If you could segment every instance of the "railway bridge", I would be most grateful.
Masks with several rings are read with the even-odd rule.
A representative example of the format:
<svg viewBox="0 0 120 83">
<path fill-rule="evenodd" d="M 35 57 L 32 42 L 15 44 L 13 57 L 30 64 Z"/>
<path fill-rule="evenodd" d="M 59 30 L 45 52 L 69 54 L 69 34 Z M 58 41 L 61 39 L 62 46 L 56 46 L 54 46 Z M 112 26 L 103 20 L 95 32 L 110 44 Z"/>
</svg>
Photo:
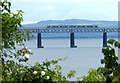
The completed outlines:
<svg viewBox="0 0 120 83">
<path fill-rule="evenodd" d="M 116 33 L 120 32 L 120 28 L 63 28 L 65 27 L 59 28 L 45 28 L 37 27 L 39 28 L 34 28 L 24 29 L 20 29 L 20 31 L 29 30 L 33 32 L 33 33 L 37 33 L 37 48 L 44 48 L 44 46 L 42 44 L 42 40 L 41 36 L 42 34 L 40 33 L 70 33 L 70 47 L 72 48 L 76 48 L 77 46 L 76 47 L 75 43 L 74 39 L 75 41 L 74 34 L 75 33 L 102 33 L 103 35 L 103 47 L 106 47 L 107 45 L 107 34 L 108 32 L 112 33 Z"/>
</svg>

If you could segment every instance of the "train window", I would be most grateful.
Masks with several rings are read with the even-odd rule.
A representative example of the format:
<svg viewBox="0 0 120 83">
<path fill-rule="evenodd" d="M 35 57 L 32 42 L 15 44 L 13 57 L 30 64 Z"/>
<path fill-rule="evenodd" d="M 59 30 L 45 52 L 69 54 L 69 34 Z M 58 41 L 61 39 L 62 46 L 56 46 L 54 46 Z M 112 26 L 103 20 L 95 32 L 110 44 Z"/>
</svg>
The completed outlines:
<svg viewBox="0 0 120 83">
<path fill-rule="evenodd" d="M 84 27 L 86 26 L 82 26 L 80 27 Z"/>
<path fill-rule="evenodd" d="M 57 28 L 60 26 L 55 26 Z"/>
<path fill-rule="evenodd" d="M 61 29 L 63 26 L 60 26 Z"/>
<path fill-rule="evenodd" d="M 59 26 L 52 26 L 52 28 L 57 28 Z"/>
<path fill-rule="evenodd" d="M 65 27 L 69 27 L 67 26 L 62 26 Z"/>
<path fill-rule="evenodd" d="M 50 28 L 50 26 L 47 26 L 47 28 Z"/>
<path fill-rule="evenodd" d="M 69 26 L 69 27 L 73 28 L 71 27 L 77 27 L 75 26 Z"/>
<path fill-rule="evenodd" d="M 94 26 L 97 27 L 99 26 Z"/>
<path fill-rule="evenodd" d="M 71 27 L 73 26 L 68 26 Z"/>
<path fill-rule="evenodd" d="M 78 26 L 76 27 L 80 27 L 82 26 Z"/>
<path fill-rule="evenodd" d="M 89 27 L 94 27 L 92 26 L 86 26 Z"/>
</svg>

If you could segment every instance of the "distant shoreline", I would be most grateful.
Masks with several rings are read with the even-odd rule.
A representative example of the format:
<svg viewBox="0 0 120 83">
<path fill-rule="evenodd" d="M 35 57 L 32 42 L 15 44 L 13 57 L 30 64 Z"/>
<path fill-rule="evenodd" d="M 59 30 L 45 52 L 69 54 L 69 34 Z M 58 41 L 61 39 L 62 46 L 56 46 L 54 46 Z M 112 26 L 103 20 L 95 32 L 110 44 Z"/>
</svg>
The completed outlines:
<svg viewBox="0 0 120 83">
<path fill-rule="evenodd" d="M 42 39 L 71 39 L 68 37 L 42 37 Z M 75 37 L 75 39 L 102 39 L 102 37 Z M 108 37 L 110 40 L 110 38 L 113 39 L 117 39 L 119 37 Z M 30 38 L 33 39 L 38 39 L 36 38 Z"/>
</svg>

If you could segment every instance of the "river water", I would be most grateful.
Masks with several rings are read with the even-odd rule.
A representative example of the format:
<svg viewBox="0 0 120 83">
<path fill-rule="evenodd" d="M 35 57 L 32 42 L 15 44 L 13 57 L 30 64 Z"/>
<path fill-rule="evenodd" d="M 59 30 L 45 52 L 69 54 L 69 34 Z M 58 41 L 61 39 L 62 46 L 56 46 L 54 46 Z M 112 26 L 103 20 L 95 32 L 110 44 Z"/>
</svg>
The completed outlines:
<svg viewBox="0 0 120 83">
<path fill-rule="evenodd" d="M 76 80 L 76 77 L 81 77 L 79 76 L 87 75 L 87 71 L 88 72 L 90 68 L 94 68 L 95 69 L 101 66 L 104 66 L 100 63 L 100 59 L 104 58 L 103 57 L 101 49 L 102 51 L 102 39 L 98 38 L 100 39 L 75 39 L 75 43 L 77 46 L 77 48 L 70 48 L 69 45 L 70 47 L 69 43 L 69 39 L 44 39 L 43 38 L 42 43 L 44 47 L 45 48 L 37 48 L 37 40 L 35 39 L 29 40 L 31 41 L 25 42 L 25 43 L 29 50 L 30 48 L 33 53 L 33 55 L 30 55 L 30 57 L 28 61 L 28 64 L 29 62 L 32 66 L 35 62 L 39 62 L 41 63 L 47 59 L 50 60 L 56 60 L 60 58 L 64 58 L 67 57 L 67 59 L 63 61 L 60 61 L 58 64 L 62 66 L 62 71 L 64 76 L 65 75 L 71 70 L 75 70 L 76 72 L 76 76 L 72 79 L 70 80 Z M 118 54 L 118 49 L 117 51 L 116 49 L 117 53 L 115 54 Z"/>
</svg>

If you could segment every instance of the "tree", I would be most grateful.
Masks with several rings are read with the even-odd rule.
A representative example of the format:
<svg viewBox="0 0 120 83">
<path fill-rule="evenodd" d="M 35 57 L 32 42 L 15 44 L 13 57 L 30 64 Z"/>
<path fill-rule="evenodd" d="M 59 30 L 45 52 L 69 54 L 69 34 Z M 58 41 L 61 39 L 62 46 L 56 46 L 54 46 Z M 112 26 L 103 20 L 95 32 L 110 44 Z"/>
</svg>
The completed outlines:
<svg viewBox="0 0 120 83">
<path fill-rule="evenodd" d="M 120 81 L 119 78 L 120 80 L 120 64 L 118 62 L 118 56 L 116 56 L 116 53 L 115 48 L 119 48 L 118 49 L 120 48 L 120 43 L 117 41 L 113 39 L 109 39 L 107 42 L 109 45 L 105 48 L 102 49 L 102 52 L 104 56 L 104 59 L 101 59 L 101 63 L 105 65 L 104 67 L 99 67 L 98 70 L 100 69 L 100 71 L 101 69 L 105 77 L 106 76 L 108 79 L 112 73 L 113 74 L 111 79 L 114 79 L 114 81 L 117 77 L 118 80 L 116 81 Z"/>
<path fill-rule="evenodd" d="M 17 62 L 26 61 L 27 61 L 27 57 L 26 59 L 25 54 L 32 54 L 25 46 L 23 42 L 29 40 L 30 38 L 30 33 L 31 33 L 30 31 L 26 31 L 24 32 L 20 31 L 18 27 L 22 27 L 21 23 L 23 20 L 22 15 L 23 11 L 22 10 L 18 10 L 18 12 L 16 14 L 11 12 L 11 3 L 6 0 L 2 0 L 4 1 L 0 1 L 1 18 L 1 26 L 2 24 L 1 29 L 2 29 L 0 33 L 2 33 L 2 40 L 0 46 L 1 44 L 0 54 L 1 52 L 1 62 L 0 60 L 2 67 L 2 78 L 4 79 L 8 76 L 7 74 L 8 72 L 11 73 L 16 71 L 18 67 L 19 68 L 23 66 L 23 65 Z M 23 48 L 21 49 L 16 49 L 16 44 L 22 47 L 23 45 Z"/>
<path fill-rule="evenodd" d="M 0 66 L 2 69 L 2 77 L 0 77 L 0 80 L 5 81 L 27 81 L 38 82 L 36 81 L 42 82 L 63 81 L 67 81 L 67 76 L 63 76 L 61 70 L 61 66 L 57 65 L 58 61 L 64 60 L 62 59 L 49 61 L 47 60 L 42 63 L 43 64 L 37 63 L 32 66 L 29 64 L 27 62 L 29 58 L 29 54 L 32 54 L 32 52 L 27 48 L 23 42 L 29 40 L 30 38 L 30 33 L 33 33 L 27 30 L 25 31 L 24 32 L 19 30 L 22 26 L 21 23 L 23 20 L 23 16 L 22 18 L 23 12 L 22 10 L 18 10 L 18 11 L 16 14 L 11 12 L 11 2 L 6 1 L 8 0 L 2 0 L 4 1 L 0 1 L 1 17 L 2 17 L 1 20 L 2 27 L 0 33 L 2 33 L 2 40 L 0 43 L 1 43 L 0 47 L 1 46 L 0 52 L 1 54 L 0 58 L 1 58 L 0 62 L 1 62 Z M 68 73 L 68 77 L 70 78 L 73 76 L 74 76 L 75 72 L 73 70 L 71 73 L 71 70 L 69 75 Z M 17 49 L 16 46 L 17 45 L 18 45 L 22 47 L 21 49 Z M 24 65 L 22 64 L 23 62 L 28 65 Z M 50 67 L 53 66 L 53 68 Z M 72 73 L 73 71 L 74 73 Z"/>
<path fill-rule="evenodd" d="M 78 81 L 82 80 L 82 83 L 88 83 L 92 82 L 95 83 L 93 82 L 99 83 L 100 82 L 101 83 L 105 81 L 105 77 L 102 72 L 101 70 L 91 69 L 88 71 L 88 75 L 86 76 L 78 77 L 77 79 Z"/>
</svg>

